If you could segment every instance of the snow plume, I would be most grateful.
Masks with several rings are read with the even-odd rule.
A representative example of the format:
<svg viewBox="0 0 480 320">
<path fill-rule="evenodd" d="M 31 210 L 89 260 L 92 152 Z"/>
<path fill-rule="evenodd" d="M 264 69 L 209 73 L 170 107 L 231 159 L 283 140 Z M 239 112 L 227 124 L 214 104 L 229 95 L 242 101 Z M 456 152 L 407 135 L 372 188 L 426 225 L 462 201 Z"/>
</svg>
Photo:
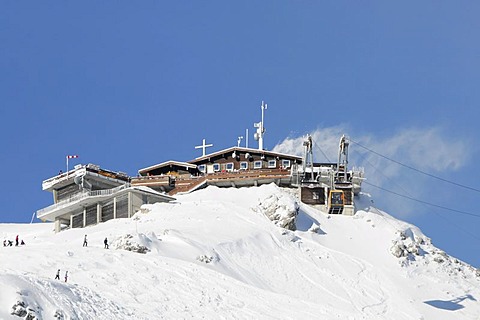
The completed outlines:
<svg viewBox="0 0 480 320">
<path fill-rule="evenodd" d="M 341 136 L 347 132 L 347 128 L 343 125 L 334 127 L 318 129 L 307 134 L 312 135 L 314 155 L 314 162 L 336 162 L 338 157 L 338 147 Z M 304 153 L 303 141 L 306 139 L 306 135 L 298 137 L 289 137 L 274 147 L 272 151 L 282 153 L 302 156 Z"/>
<path fill-rule="evenodd" d="M 349 167 L 363 167 L 368 181 L 363 186 L 364 190 L 368 190 L 377 195 L 381 196 L 381 202 L 387 210 L 400 214 L 406 214 L 413 213 L 413 209 L 418 207 L 418 203 L 407 201 L 402 198 L 369 185 L 367 183 L 410 197 L 420 199 L 427 197 L 431 201 L 435 202 L 431 195 L 427 193 L 431 186 L 440 182 L 385 158 L 390 158 L 405 165 L 430 174 L 445 177 L 453 171 L 459 170 L 466 165 L 471 156 L 472 151 L 469 147 L 470 143 L 465 139 L 458 139 L 438 127 L 422 128 L 408 128 L 399 130 L 390 136 L 381 136 L 370 134 L 359 135 L 346 125 L 317 129 L 309 133 L 314 141 L 313 152 L 314 162 L 338 162 L 338 147 L 340 138 L 344 134 L 351 139 L 349 154 Z M 303 156 L 304 148 L 302 144 L 306 136 L 298 137 L 289 137 L 274 147 L 273 151 Z M 384 156 L 378 156 L 375 152 Z"/>
<path fill-rule="evenodd" d="M 362 137 L 357 141 L 361 144 L 385 156 L 418 169 L 430 172 L 441 172 L 447 170 L 457 170 L 464 166 L 469 157 L 469 151 L 466 140 L 457 140 L 451 137 L 448 133 L 444 132 L 439 128 L 426 128 L 422 129 L 416 128 L 402 130 L 389 137 L 383 139 L 371 135 Z M 369 151 L 363 150 L 358 151 L 364 153 Z"/>
</svg>

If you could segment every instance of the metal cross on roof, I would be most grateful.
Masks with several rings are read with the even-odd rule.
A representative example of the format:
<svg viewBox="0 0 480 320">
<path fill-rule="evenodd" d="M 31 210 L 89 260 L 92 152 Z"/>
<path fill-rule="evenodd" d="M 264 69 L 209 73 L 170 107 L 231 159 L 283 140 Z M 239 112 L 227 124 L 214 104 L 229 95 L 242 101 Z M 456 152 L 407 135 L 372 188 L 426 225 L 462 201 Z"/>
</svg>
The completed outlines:
<svg viewBox="0 0 480 320">
<path fill-rule="evenodd" d="M 210 147 L 214 145 L 212 144 L 206 144 L 206 139 L 203 139 L 203 141 L 202 145 L 199 146 L 195 146 L 195 149 L 200 149 L 201 147 L 202 151 L 202 157 L 205 156 L 206 153 L 205 152 L 207 147 Z"/>
</svg>

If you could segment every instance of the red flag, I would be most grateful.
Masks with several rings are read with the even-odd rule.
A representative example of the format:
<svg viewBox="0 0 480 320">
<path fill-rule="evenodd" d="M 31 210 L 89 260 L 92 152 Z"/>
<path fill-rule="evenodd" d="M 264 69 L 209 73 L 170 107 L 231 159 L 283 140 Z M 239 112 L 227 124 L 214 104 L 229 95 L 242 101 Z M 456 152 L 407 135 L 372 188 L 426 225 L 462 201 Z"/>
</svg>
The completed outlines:
<svg viewBox="0 0 480 320">
<path fill-rule="evenodd" d="M 77 155 L 67 155 L 68 160 L 69 159 L 76 158 L 80 157 Z"/>
</svg>

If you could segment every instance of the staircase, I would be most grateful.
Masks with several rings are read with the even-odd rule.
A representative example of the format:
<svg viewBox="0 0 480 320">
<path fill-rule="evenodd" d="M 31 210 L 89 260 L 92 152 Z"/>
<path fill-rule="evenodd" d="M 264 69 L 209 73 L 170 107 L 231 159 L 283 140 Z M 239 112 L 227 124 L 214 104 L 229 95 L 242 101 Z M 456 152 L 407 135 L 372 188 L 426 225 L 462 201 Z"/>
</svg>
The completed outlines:
<svg viewBox="0 0 480 320">
<path fill-rule="evenodd" d="M 339 207 L 338 206 L 336 207 L 330 207 L 329 211 L 327 212 L 330 214 L 342 214 L 343 212 L 343 206 Z"/>
<path fill-rule="evenodd" d="M 189 179 L 177 179 L 175 182 L 175 188 L 168 193 L 171 196 L 178 193 L 186 193 L 191 192 L 198 188 L 202 186 L 206 183 L 206 178 L 207 177 L 203 176 L 201 177 Z"/>
</svg>

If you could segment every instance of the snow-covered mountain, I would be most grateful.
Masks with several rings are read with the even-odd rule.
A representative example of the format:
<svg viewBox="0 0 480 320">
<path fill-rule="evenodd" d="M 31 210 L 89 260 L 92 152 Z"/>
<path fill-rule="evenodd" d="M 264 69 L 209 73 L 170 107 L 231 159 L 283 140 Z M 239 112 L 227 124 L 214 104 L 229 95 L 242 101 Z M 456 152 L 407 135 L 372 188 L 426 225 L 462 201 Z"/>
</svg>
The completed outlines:
<svg viewBox="0 0 480 320">
<path fill-rule="evenodd" d="M 3 239 L 14 240 L 17 233 L 27 244 L 23 246 L 0 247 L 0 319 L 279 319 L 480 319 L 480 271 L 440 251 L 414 226 L 398 220 L 371 206 L 368 195 L 361 195 L 357 202 L 356 216 L 328 215 L 298 201 L 296 190 L 279 188 L 273 184 L 259 187 L 222 189 L 211 187 L 189 194 L 177 196 L 177 201 L 144 206 L 132 219 L 111 220 L 96 226 L 53 233 L 53 224 L 1 224 L 0 232 Z M 109 238 L 110 248 L 104 249 L 104 238 Z M 57 270 L 61 269 L 60 280 L 54 280 Z M 88 247 L 82 246 L 85 234 L 88 240 Z M 282 227 L 291 227 L 295 223 L 295 232 Z M 68 270 L 68 282 L 63 280 Z"/>
</svg>

